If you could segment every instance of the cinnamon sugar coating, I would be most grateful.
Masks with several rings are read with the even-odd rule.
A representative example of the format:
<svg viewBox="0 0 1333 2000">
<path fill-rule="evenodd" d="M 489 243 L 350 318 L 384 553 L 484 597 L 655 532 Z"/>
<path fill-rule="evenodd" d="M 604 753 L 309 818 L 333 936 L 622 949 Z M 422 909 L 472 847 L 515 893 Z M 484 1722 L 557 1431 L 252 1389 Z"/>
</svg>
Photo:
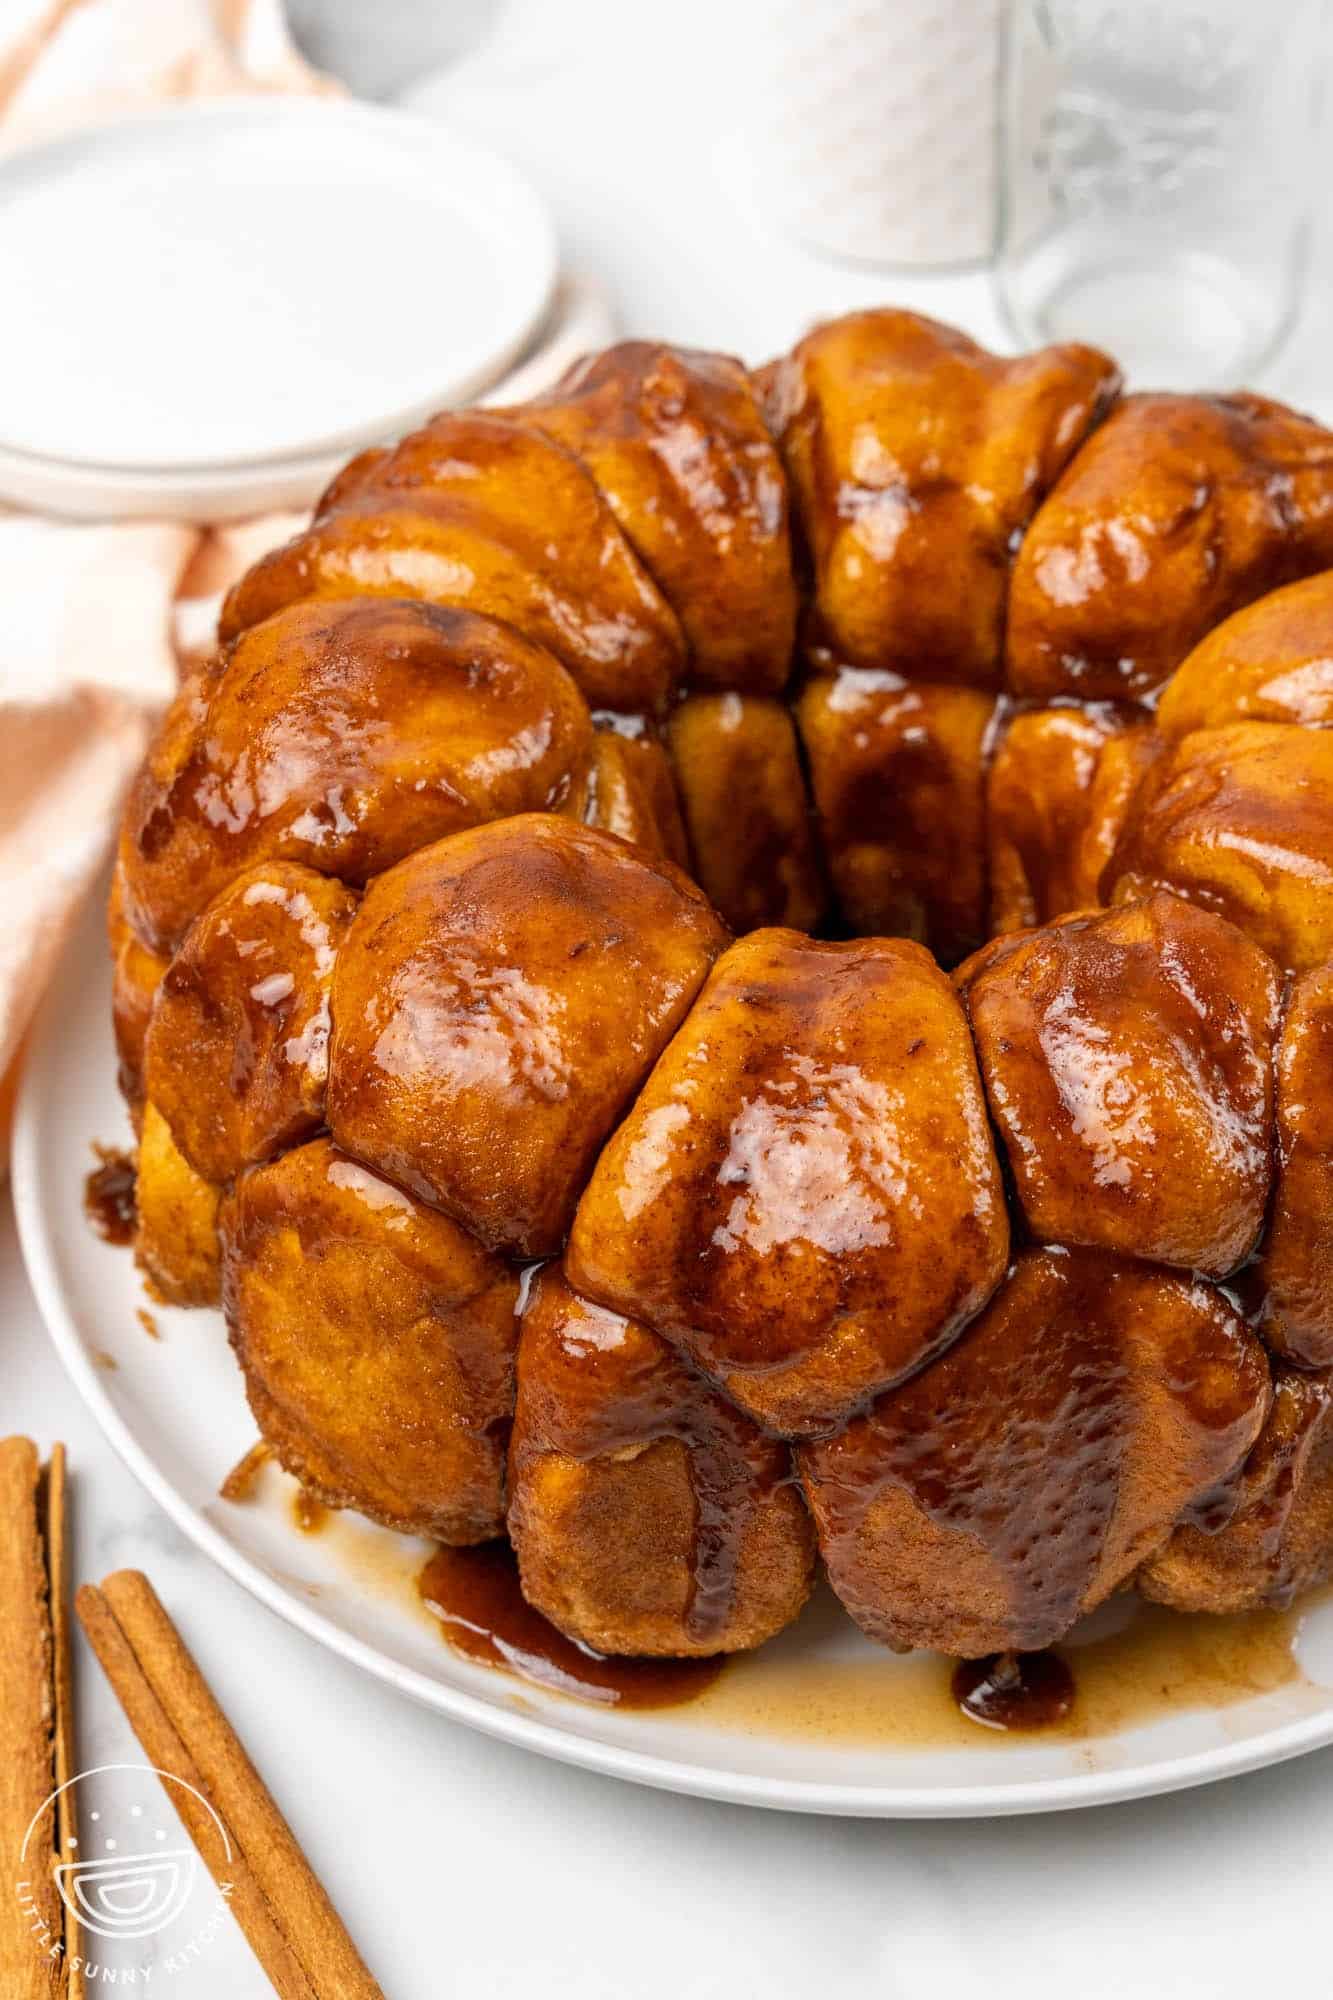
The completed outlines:
<svg viewBox="0 0 1333 2000">
<path fill-rule="evenodd" d="M 284 1466 L 316 1497 L 334 1506 L 351 1506 L 390 1526 L 459 1544 L 485 1540 L 503 1529 L 505 1447 L 512 1404 L 518 1278 L 458 1227 L 320 1138 L 242 1176 L 222 1207 L 224 1309 L 256 1422 Z"/>
</svg>

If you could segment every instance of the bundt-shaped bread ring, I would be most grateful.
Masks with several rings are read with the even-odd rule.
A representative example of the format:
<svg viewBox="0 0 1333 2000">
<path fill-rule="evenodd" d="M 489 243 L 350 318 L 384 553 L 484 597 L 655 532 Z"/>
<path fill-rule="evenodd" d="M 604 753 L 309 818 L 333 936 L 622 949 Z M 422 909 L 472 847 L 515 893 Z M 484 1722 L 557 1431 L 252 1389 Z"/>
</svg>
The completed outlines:
<svg viewBox="0 0 1333 2000">
<path fill-rule="evenodd" d="M 919 316 L 886 310 L 821 327 L 753 378 L 731 358 L 626 342 L 522 409 L 444 416 L 339 474 L 303 535 L 258 563 L 226 601 L 222 654 L 181 690 L 126 807 L 110 919 L 121 1080 L 141 1128 L 139 1256 L 170 1298 L 223 1303 L 256 1418 L 284 1464 L 326 1499 L 452 1542 L 511 1532 L 529 1600 L 585 1646 L 686 1655 L 756 1646 L 798 1613 L 816 1542 L 852 1616 L 878 1639 L 966 1654 L 1045 1644 L 1123 1585 L 1196 1610 L 1283 1602 L 1333 1569 L 1333 437 L 1261 398 L 1127 397 L 1107 357 L 1077 346 L 1006 360 Z"/>
</svg>

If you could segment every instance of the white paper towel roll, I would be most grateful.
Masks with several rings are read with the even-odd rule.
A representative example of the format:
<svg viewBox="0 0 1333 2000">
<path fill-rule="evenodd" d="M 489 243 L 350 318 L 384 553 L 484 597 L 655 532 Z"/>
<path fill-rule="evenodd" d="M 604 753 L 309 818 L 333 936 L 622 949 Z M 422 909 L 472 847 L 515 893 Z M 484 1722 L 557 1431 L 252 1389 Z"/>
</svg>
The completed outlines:
<svg viewBox="0 0 1333 2000">
<path fill-rule="evenodd" d="M 770 0 L 757 15 L 757 102 L 748 147 L 755 194 L 783 228 L 818 250 L 866 263 L 931 266 L 964 264 L 985 258 L 992 250 L 995 206 L 997 76 L 1000 0 Z"/>
</svg>

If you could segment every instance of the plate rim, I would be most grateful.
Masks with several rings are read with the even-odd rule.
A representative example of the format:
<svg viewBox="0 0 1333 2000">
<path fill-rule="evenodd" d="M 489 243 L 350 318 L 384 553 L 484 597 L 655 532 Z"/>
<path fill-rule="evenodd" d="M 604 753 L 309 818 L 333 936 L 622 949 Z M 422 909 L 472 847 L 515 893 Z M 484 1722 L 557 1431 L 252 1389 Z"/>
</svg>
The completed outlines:
<svg viewBox="0 0 1333 2000">
<path fill-rule="evenodd" d="M 47 1136 L 45 1106 L 59 1063 L 61 1016 L 55 1001 L 76 953 L 87 947 L 88 920 L 101 899 L 98 884 L 72 925 L 21 1070 L 11 1142 L 11 1189 L 21 1255 L 44 1325 L 73 1385 L 113 1449 L 184 1537 L 273 1614 L 369 1677 L 445 1717 L 509 1744 L 602 1775 L 718 1802 L 830 1816 L 900 1819 L 988 1818 L 1087 1808 L 1181 1791 L 1267 1767 L 1333 1744 L 1333 1690 L 1325 1707 L 1256 1735 L 1143 1765 L 1129 1764 L 1064 1776 L 970 1786 L 864 1785 L 747 1773 L 703 1761 L 685 1762 L 598 1740 L 422 1674 L 347 1632 L 283 1586 L 237 1548 L 175 1488 L 117 1410 L 90 1359 L 61 1275 L 61 1261 L 42 1198 L 42 1150 Z"/>
<path fill-rule="evenodd" d="M 371 441 L 409 431 L 440 407 L 472 400 L 503 375 L 531 339 L 552 305 L 559 273 L 559 245 L 552 208 L 520 166 L 486 142 L 449 122 L 406 109 L 339 96 L 242 93 L 189 104 L 170 104 L 133 112 L 43 139 L 0 160 L 0 188 L 8 177 L 40 175 L 41 165 L 102 146 L 129 143 L 158 131 L 202 132 L 217 126 L 276 128 L 306 121 L 355 127 L 452 155 L 466 166 L 466 184 L 497 190 L 505 212 L 521 216 L 532 237 L 533 278 L 530 299 L 521 313 L 512 313 L 501 341 L 467 356 L 467 367 L 440 377 L 438 385 L 386 406 L 377 416 L 319 431 L 267 453 L 240 450 L 200 460 L 177 457 L 153 463 L 104 457 L 67 459 L 58 452 L 0 433 L 0 449 L 37 469 L 49 466 L 104 478 L 184 479 L 196 484 L 226 472 L 259 473 L 328 454 L 348 455 Z"/>
</svg>

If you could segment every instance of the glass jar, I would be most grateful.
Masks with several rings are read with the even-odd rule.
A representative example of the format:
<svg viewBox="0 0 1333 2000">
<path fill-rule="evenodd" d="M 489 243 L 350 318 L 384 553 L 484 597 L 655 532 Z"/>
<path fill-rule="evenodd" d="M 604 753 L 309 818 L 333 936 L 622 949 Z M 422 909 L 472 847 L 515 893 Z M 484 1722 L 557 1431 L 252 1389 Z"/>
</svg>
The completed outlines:
<svg viewBox="0 0 1333 2000">
<path fill-rule="evenodd" d="M 1207 0 L 1014 0 L 1007 17 L 1001 88 L 1001 180 L 995 279 L 1001 308 L 1021 345 L 1080 338 L 1112 350 L 1139 386 L 1203 388 L 1240 385 L 1272 359 L 1293 322 L 1302 296 L 1313 194 L 1328 181 L 1318 146 L 1327 41 L 1328 0 Z"/>
</svg>

